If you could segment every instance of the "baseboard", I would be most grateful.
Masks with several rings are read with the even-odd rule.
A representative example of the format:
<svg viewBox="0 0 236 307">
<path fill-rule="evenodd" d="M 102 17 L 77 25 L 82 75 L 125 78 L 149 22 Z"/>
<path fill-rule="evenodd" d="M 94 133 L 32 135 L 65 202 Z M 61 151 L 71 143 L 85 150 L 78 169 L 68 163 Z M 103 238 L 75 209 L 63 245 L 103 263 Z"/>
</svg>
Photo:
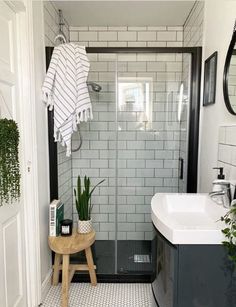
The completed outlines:
<svg viewBox="0 0 236 307">
<path fill-rule="evenodd" d="M 50 269 L 45 278 L 41 286 L 41 301 L 42 303 L 45 299 L 47 294 L 48 293 L 51 286 L 52 273 L 52 269 Z"/>
</svg>

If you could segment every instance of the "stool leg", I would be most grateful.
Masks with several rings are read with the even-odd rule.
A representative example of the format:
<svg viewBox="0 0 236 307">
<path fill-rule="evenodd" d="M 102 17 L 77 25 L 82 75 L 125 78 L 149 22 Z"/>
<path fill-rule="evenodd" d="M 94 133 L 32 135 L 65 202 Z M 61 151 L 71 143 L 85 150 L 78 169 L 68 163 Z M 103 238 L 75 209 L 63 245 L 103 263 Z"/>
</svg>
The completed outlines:
<svg viewBox="0 0 236 307">
<path fill-rule="evenodd" d="M 87 262 L 88 267 L 90 276 L 91 284 L 94 286 L 98 285 L 97 284 L 97 280 L 95 271 L 94 266 L 94 264 L 92 254 L 90 246 L 89 248 L 85 249 L 85 251 Z"/>
<path fill-rule="evenodd" d="M 62 307 L 68 307 L 69 289 L 69 255 L 63 255 L 62 273 Z"/>
<path fill-rule="evenodd" d="M 53 286 L 57 286 L 59 282 L 59 271 L 60 271 L 59 269 L 61 261 L 61 255 L 56 253 L 55 255 L 54 262 L 53 277 L 52 284 Z"/>
</svg>

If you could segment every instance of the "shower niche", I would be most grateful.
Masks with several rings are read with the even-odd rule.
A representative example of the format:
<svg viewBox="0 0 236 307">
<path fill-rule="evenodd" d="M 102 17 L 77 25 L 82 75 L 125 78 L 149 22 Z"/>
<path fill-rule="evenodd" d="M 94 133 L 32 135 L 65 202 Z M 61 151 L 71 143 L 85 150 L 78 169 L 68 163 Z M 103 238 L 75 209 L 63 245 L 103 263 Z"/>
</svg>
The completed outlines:
<svg viewBox="0 0 236 307">
<path fill-rule="evenodd" d="M 156 240 L 150 216 L 150 204 L 152 196 L 156 193 L 171 192 L 196 192 L 199 100 L 201 48 L 90 48 L 86 50 L 90 61 L 89 84 L 95 82 L 100 88 L 99 92 L 88 86 L 93 107 L 93 121 L 80 124 L 81 138 L 78 133 L 73 133 L 72 148 L 78 148 L 82 140 L 82 147 L 68 158 L 63 147 L 53 142 L 53 115 L 49 115 L 50 174 L 51 198 L 60 197 L 65 205 L 66 218 L 72 218 L 76 224 L 77 216 L 72 192 L 76 184 L 77 176 L 89 176 L 93 185 L 105 178 L 104 183 L 95 190 L 92 200 L 94 205 L 92 213 L 93 225 L 96 232 L 96 241 L 93 247 L 93 253 L 97 268 L 98 280 L 151 281 L 155 275 L 155 262 Z M 84 260 L 84 254 L 74 256 L 72 261 Z M 88 278 L 80 273 L 75 276 L 74 281 Z M 47 48 L 47 59 L 49 63 L 52 48 Z"/>
</svg>

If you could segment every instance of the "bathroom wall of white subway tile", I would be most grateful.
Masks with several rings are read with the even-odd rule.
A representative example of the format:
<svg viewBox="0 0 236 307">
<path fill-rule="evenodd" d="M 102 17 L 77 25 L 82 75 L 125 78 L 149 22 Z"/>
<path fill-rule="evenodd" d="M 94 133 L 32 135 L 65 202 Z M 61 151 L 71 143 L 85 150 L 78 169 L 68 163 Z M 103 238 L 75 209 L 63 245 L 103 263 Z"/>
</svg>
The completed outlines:
<svg viewBox="0 0 236 307">
<path fill-rule="evenodd" d="M 170 26 L 148 27 L 150 26 L 142 27 L 129 27 L 125 26 L 115 27 L 86 27 L 88 26 L 80 27 L 76 27 L 70 26 L 70 42 L 78 42 L 82 45 L 89 47 L 183 47 L 183 26 L 168 27 Z"/>
<path fill-rule="evenodd" d="M 72 216 L 72 159 L 67 157 L 65 153 L 65 148 L 58 144 L 58 190 L 59 196 L 65 206 L 65 218 L 71 218 Z M 44 1 L 44 14 L 45 42 L 45 46 L 55 46 L 54 38 L 58 34 L 59 28 L 59 19 L 58 10 L 53 2 L 48 1 Z M 64 32 L 68 41 L 69 41 L 69 28 L 68 24 L 66 20 L 64 20 L 65 24 L 63 28 L 63 32 Z"/>
<path fill-rule="evenodd" d="M 196 1 L 186 21 L 185 22 L 183 29 L 183 46 L 186 47 L 191 47 L 202 46 L 203 36 L 203 31 L 204 11 L 204 1 Z"/>
<path fill-rule="evenodd" d="M 190 81 L 190 77 L 191 65 L 190 58 L 188 54 L 184 54 L 183 57 L 183 101 L 181 117 L 180 142 L 180 157 L 183 158 L 183 180 L 179 180 L 179 192 L 186 192 L 187 173 L 188 163 L 188 137 L 189 115 Z M 184 25 L 183 30 L 183 47 L 198 47 L 202 46 L 203 25 L 204 11 L 204 1 L 196 1 Z"/>
<path fill-rule="evenodd" d="M 218 153 L 218 166 L 220 166 L 224 167 L 224 172 L 226 176 L 227 181 L 228 179 L 235 187 L 236 181 L 236 125 L 231 125 L 233 126 L 222 126 L 219 128 L 219 132 Z"/>
<path fill-rule="evenodd" d="M 118 211 L 118 240 L 152 240 L 152 228 L 150 214 L 150 205 L 151 197 L 157 192 L 178 192 L 178 167 L 180 128 L 177 118 L 178 97 L 179 87 L 182 81 L 182 54 L 137 54 L 88 54 L 91 66 L 89 76 L 90 81 L 98 82 L 102 87 L 102 91 L 98 93 L 91 92 L 94 118 L 92 122 L 80 124 L 84 140 L 81 150 L 72 155 L 73 182 L 75 187 L 78 174 L 90 176 L 94 185 L 103 178 L 107 180 L 96 189 L 93 199 L 93 219 L 98 239 L 111 240 L 115 239 L 115 221 L 116 203 Z M 152 101 L 152 122 L 148 122 L 144 117 L 143 111 L 131 109 L 127 105 L 117 109 L 117 124 L 116 122 L 116 66 L 118 82 L 140 82 L 145 80 L 150 82 Z M 78 138 L 76 134 L 73 138 L 73 146 L 77 146 Z M 74 207 L 74 220 L 77 221 L 77 215 Z"/>
</svg>

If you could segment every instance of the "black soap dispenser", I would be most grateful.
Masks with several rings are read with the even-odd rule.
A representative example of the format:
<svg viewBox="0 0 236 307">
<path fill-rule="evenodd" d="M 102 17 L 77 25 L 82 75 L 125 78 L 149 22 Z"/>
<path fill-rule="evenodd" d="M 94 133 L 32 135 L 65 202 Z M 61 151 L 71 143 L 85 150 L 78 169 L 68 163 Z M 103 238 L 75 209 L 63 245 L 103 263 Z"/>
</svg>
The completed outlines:
<svg viewBox="0 0 236 307">
<path fill-rule="evenodd" d="M 225 175 L 223 173 L 223 167 L 215 167 L 212 169 L 218 169 L 219 171 L 219 173 L 217 177 L 219 180 L 224 180 L 225 179 Z"/>
<path fill-rule="evenodd" d="M 223 167 L 216 167 L 212 168 L 215 169 L 219 170 L 219 172 L 217 176 L 217 179 L 212 182 L 213 186 L 212 191 L 214 192 L 218 191 L 222 191 L 223 187 L 224 186 L 228 183 L 229 185 L 229 183 L 226 179 L 225 181 L 225 176 L 223 172 Z"/>
</svg>

